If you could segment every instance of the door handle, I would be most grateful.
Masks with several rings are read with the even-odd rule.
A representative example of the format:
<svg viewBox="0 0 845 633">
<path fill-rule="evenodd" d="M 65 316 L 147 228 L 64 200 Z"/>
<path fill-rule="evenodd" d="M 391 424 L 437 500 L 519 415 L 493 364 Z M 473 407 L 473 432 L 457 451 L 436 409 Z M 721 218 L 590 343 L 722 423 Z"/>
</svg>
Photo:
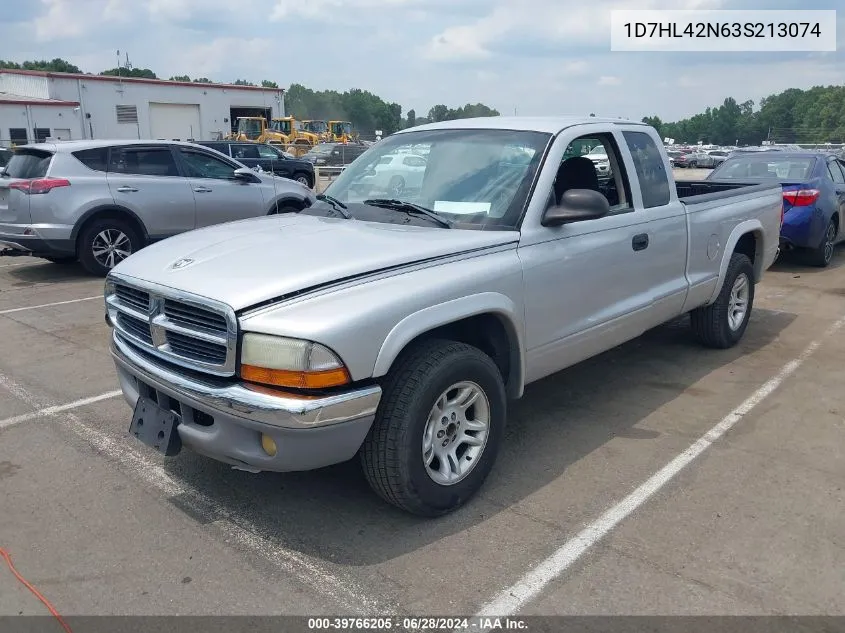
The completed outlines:
<svg viewBox="0 0 845 633">
<path fill-rule="evenodd" d="M 212 190 L 213 189 L 202 186 L 194 187 L 193 191 L 199 193 L 205 193 L 212 192 Z"/>
<path fill-rule="evenodd" d="M 138 189 L 130 186 L 122 186 L 115 189 L 119 192 L 123 193 L 138 192 Z"/>
<path fill-rule="evenodd" d="M 647 248 L 649 244 L 649 237 L 647 233 L 635 235 L 632 239 L 632 247 L 634 251 L 638 251 L 643 250 Z"/>
</svg>

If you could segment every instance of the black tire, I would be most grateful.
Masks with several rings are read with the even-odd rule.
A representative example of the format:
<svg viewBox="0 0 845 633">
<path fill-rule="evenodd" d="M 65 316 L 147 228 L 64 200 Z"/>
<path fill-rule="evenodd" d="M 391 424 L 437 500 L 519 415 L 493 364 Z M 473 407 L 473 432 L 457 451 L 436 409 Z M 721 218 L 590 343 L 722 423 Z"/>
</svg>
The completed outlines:
<svg viewBox="0 0 845 633">
<path fill-rule="evenodd" d="M 270 211 L 268 215 L 284 214 L 291 213 L 297 213 L 301 211 L 302 207 L 293 204 L 289 202 L 280 202 L 275 205 Z"/>
<path fill-rule="evenodd" d="M 293 174 L 292 179 L 305 185 L 310 188 L 313 188 L 313 181 L 311 177 L 305 172 L 297 172 Z"/>
<path fill-rule="evenodd" d="M 837 233 L 837 226 L 833 217 L 828 224 L 821 242 L 818 247 L 808 252 L 810 265 L 822 268 L 829 266 L 833 257 L 835 248 L 834 246 Z"/>
<path fill-rule="evenodd" d="M 754 270 L 750 259 L 744 254 L 734 253 L 731 257 L 725 279 L 716 301 L 710 305 L 693 310 L 690 314 L 692 332 L 699 342 L 706 346 L 719 349 L 727 349 L 737 344 L 742 337 L 747 327 L 753 307 L 754 293 Z M 741 276 L 745 276 L 747 287 L 747 296 L 744 315 L 738 327 L 732 327 L 730 320 L 731 314 L 731 296 L 734 286 Z"/>
<path fill-rule="evenodd" d="M 55 264 L 66 264 L 75 263 L 78 259 L 74 256 L 52 256 L 48 257 L 43 257 L 45 260 Z"/>
<path fill-rule="evenodd" d="M 94 254 L 94 242 L 100 234 L 106 231 L 116 231 L 123 234 L 129 241 L 129 254 L 135 253 L 143 247 L 143 240 L 136 229 L 127 221 L 117 218 L 97 219 L 85 227 L 79 237 L 77 247 L 78 259 L 85 270 L 93 275 L 105 276 L 112 268 L 98 261 Z"/>
<path fill-rule="evenodd" d="M 416 345 L 401 355 L 383 383 L 383 395 L 372 427 L 360 451 L 364 474 L 373 490 L 388 502 L 413 514 L 430 517 L 443 515 L 458 508 L 470 499 L 484 483 L 495 461 L 506 421 L 506 395 L 502 377 L 494 361 L 480 350 L 467 344 L 443 340 L 429 340 Z M 489 406 L 489 424 L 486 442 L 466 475 L 457 482 L 446 485 L 435 482 L 428 472 L 423 459 L 423 436 L 432 407 L 443 392 L 462 381 L 474 383 L 486 395 Z M 465 455 L 456 457 L 461 464 Z"/>
<path fill-rule="evenodd" d="M 396 196 L 401 195 L 405 187 L 405 183 L 404 179 L 400 176 L 393 176 L 390 180 L 388 184 L 388 190 L 390 194 Z"/>
</svg>

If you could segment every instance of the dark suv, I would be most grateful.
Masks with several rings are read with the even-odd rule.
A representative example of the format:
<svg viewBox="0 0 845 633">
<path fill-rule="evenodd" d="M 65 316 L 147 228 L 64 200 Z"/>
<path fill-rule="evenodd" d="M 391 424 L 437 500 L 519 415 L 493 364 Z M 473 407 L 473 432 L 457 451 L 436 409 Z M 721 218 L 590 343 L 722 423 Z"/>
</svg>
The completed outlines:
<svg viewBox="0 0 845 633">
<path fill-rule="evenodd" d="M 269 144 L 227 141 L 203 141 L 199 144 L 218 151 L 251 168 L 259 167 L 264 171 L 297 181 L 313 189 L 315 181 L 313 162 L 289 157 L 279 148 Z"/>
<path fill-rule="evenodd" d="M 349 165 L 369 148 L 367 145 L 355 143 L 322 143 L 314 147 L 302 157 L 314 165 L 321 166 L 328 166 L 337 167 Z"/>
</svg>

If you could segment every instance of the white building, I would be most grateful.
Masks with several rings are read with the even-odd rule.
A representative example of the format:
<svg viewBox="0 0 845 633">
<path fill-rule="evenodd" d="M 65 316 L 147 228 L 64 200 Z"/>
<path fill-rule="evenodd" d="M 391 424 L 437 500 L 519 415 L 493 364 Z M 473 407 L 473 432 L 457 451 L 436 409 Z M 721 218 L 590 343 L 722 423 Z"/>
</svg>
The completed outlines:
<svg viewBox="0 0 845 633">
<path fill-rule="evenodd" d="M 196 140 L 212 140 L 228 133 L 238 116 L 264 116 L 268 118 L 284 116 L 283 90 L 258 87 L 156 80 L 150 79 L 3 69 L 0 73 L 0 145 L 19 144 L 41 140 L 51 137 L 64 140 L 97 138 L 102 139 L 128 138 Z"/>
</svg>

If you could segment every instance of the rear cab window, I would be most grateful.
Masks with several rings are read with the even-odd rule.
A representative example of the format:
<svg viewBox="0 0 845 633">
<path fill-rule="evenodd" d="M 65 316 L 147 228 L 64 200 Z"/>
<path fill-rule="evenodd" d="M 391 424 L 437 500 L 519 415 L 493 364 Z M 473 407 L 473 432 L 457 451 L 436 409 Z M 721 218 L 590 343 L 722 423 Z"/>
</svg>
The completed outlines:
<svg viewBox="0 0 845 633">
<path fill-rule="evenodd" d="M 667 205 L 670 200 L 670 186 L 662 154 L 650 134 L 644 132 L 630 131 L 624 131 L 623 136 L 632 155 L 634 165 L 640 185 L 643 205 L 646 209 Z"/>
<path fill-rule="evenodd" d="M 6 167 L 5 173 L 9 178 L 24 179 L 30 179 L 46 177 L 53 157 L 53 153 L 43 150 L 26 148 L 28 149 L 17 149 Z"/>
</svg>

